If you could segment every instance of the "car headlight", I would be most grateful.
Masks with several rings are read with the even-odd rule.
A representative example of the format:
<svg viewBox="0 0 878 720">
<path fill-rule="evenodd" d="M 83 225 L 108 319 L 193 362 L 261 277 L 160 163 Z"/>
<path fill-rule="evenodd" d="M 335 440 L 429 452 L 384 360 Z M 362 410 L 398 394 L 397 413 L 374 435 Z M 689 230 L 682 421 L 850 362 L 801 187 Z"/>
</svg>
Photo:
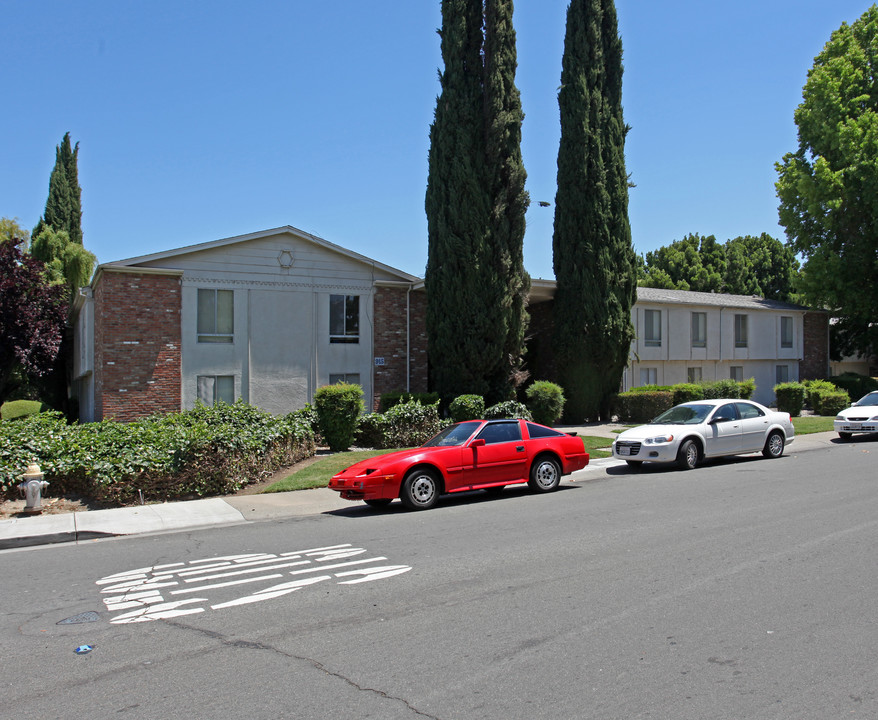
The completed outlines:
<svg viewBox="0 0 878 720">
<path fill-rule="evenodd" d="M 670 434 L 668 435 L 658 436 L 646 439 L 644 444 L 663 444 L 673 442 L 674 436 Z"/>
<path fill-rule="evenodd" d="M 836 421 L 843 422 L 845 421 L 845 418 L 841 415 L 837 415 L 835 419 Z"/>
</svg>

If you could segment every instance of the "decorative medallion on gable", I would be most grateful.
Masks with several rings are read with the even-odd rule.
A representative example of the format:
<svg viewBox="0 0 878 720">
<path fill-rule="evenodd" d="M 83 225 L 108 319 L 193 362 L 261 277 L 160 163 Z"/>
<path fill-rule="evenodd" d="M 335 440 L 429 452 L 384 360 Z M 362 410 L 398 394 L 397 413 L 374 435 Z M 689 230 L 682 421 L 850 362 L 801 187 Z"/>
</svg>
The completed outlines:
<svg viewBox="0 0 878 720">
<path fill-rule="evenodd" d="M 285 269 L 289 269 L 293 266 L 294 260 L 293 254 L 291 250 L 282 250 L 279 254 L 277 259 L 279 264 L 281 268 Z"/>
</svg>

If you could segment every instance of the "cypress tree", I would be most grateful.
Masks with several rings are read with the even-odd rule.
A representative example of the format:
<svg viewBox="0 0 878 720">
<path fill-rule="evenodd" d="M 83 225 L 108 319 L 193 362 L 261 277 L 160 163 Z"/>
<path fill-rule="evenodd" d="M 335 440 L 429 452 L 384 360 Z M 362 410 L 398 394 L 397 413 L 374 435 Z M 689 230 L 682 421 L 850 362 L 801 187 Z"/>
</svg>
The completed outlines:
<svg viewBox="0 0 878 720">
<path fill-rule="evenodd" d="M 492 277 L 496 279 L 497 308 L 505 337 L 500 364 L 489 378 L 490 389 L 488 399 L 492 402 L 509 399 L 521 374 L 524 339 L 528 322 L 526 299 L 531 282 L 524 268 L 523 245 L 525 230 L 525 213 L 530 200 L 525 188 L 526 175 L 521 154 L 521 128 L 524 115 L 515 79 L 517 65 L 516 36 L 512 22 L 513 0 L 485 0 L 484 98 L 486 131 L 486 168 L 491 196 L 489 225 L 486 237 L 494 262 Z"/>
<path fill-rule="evenodd" d="M 628 218 L 628 177 L 625 169 L 624 142 L 628 129 L 623 120 L 621 99 L 622 79 L 622 50 L 613 0 L 572 0 L 568 8 L 559 102 L 561 126 L 553 243 L 553 263 L 557 285 L 554 306 L 554 347 L 559 379 L 568 398 L 564 415 L 571 421 L 608 416 L 611 395 L 618 390 L 634 334 L 630 313 L 636 298 L 636 265 Z"/>
<path fill-rule="evenodd" d="M 440 75 L 441 90 L 430 132 L 429 176 L 425 202 L 428 224 L 428 259 L 425 277 L 427 296 L 427 326 L 432 385 L 446 401 L 460 394 L 479 394 L 491 402 L 509 397 L 511 372 L 520 364 L 525 326 L 524 300 L 528 281 L 523 269 L 522 246 L 526 198 L 520 152 L 521 107 L 514 84 L 515 58 L 511 0 L 488 0 L 487 22 L 483 0 L 443 0 L 440 36 L 444 68 Z"/>
<path fill-rule="evenodd" d="M 56 162 L 50 177 L 49 193 L 44 212 L 31 236 L 35 239 L 46 225 L 52 227 L 56 232 L 65 231 L 70 242 L 79 245 L 84 244 L 81 226 L 81 190 L 78 180 L 78 155 L 79 143 L 72 147 L 69 132 L 64 135 L 61 145 L 56 147 Z"/>
</svg>

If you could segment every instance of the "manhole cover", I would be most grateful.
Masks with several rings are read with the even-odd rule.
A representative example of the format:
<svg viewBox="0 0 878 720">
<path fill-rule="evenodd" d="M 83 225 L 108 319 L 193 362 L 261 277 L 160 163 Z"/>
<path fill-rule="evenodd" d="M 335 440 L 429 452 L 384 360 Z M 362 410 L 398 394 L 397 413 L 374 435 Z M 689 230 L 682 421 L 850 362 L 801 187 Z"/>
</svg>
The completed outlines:
<svg viewBox="0 0 878 720">
<path fill-rule="evenodd" d="M 91 611 L 87 611 L 60 621 L 56 623 L 57 625 L 76 624 L 95 622 L 100 620 L 100 617 L 97 612 Z"/>
</svg>

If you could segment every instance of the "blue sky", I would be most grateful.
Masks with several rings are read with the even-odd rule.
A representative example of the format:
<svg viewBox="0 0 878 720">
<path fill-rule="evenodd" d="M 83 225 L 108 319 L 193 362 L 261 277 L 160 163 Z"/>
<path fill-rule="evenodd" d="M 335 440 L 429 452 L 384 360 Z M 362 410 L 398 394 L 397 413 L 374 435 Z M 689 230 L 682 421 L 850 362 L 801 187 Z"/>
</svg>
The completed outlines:
<svg viewBox="0 0 878 720">
<path fill-rule="evenodd" d="M 31 229 L 44 209 L 55 148 L 67 130 L 80 145 L 79 164 L 85 244 L 102 263 L 289 224 L 420 277 L 428 257 L 424 205 L 430 125 L 438 92 L 440 0 L 235 1 L 2 0 L 0 14 L 4 43 L 0 75 L 8 106 L 0 119 L 0 216 L 14 217 Z M 732 4 L 692 0 L 616 0 L 625 64 L 623 99 L 626 122 L 632 127 L 626 147 L 627 169 L 637 187 L 631 190 L 629 208 L 635 251 L 645 253 L 690 233 L 713 234 L 720 240 L 764 232 L 785 239 L 777 220 L 774 163 L 797 146 L 793 114 L 814 58 L 841 22 L 854 22 L 870 5 L 862 0 L 738 0 Z M 515 9 L 519 65 L 517 79 L 525 112 L 522 147 L 532 201 L 554 201 L 559 128 L 557 100 L 567 1 L 517 0 Z M 552 278 L 551 236 L 554 209 L 532 205 L 529 211 L 524 263 L 533 277 Z"/>
</svg>

